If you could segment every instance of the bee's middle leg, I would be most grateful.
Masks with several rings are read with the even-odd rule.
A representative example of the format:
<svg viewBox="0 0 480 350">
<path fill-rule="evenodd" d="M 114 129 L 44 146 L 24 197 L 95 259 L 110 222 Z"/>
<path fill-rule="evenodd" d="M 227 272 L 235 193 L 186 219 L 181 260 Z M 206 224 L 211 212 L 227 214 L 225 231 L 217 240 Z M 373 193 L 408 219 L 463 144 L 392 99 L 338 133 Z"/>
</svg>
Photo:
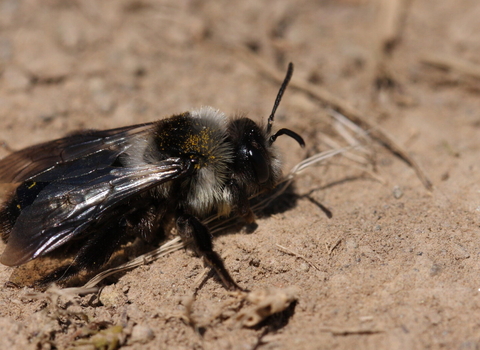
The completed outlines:
<svg viewBox="0 0 480 350">
<path fill-rule="evenodd" d="M 197 218 L 191 215 L 184 214 L 178 217 L 176 224 L 181 237 L 187 241 L 192 240 L 193 246 L 196 252 L 205 259 L 206 263 L 211 267 L 212 267 L 219 277 L 224 285 L 226 289 L 234 291 L 237 290 L 243 291 L 245 289 L 242 288 L 235 282 L 226 268 L 220 255 L 213 250 L 212 236 L 207 227 L 200 222 Z"/>
</svg>

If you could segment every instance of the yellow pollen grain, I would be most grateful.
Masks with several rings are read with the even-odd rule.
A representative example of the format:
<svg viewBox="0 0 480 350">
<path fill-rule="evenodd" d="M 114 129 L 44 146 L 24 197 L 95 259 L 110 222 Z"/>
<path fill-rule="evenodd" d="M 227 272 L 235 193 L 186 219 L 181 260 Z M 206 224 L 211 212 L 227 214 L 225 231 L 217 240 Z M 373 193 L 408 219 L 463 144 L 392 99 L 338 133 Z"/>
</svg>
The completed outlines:
<svg viewBox="0 0 480 350">
<path fill-rule="evenodd" d="M 205 156 L 206 156 L 209 150 L 209 144 L 211 141 L 211 131 L 208 129 L 203 129 L 197 134 L 191 134 L 187 137 L 185 142 L 184 147 L 187 152 L 195 152 L 200 153 Z"/>
</svg>

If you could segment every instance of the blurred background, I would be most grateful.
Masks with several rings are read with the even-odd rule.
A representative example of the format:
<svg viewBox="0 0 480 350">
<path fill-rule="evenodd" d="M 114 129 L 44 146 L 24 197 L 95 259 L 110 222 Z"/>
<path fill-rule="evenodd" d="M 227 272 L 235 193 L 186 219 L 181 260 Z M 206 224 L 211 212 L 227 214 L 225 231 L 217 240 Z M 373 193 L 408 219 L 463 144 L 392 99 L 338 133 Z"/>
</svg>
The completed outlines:
<svg viewBox="0 0 480 350">
<path fill-rule="evenodd" d="M 281 0 L 264 1 L 166 0 L 120 0 L 116 1 L 74 0 L 1 0 L 0 5 L 0 139 L 0 158 L 15 150 L 80 129 L 104 129 L 150 121 L 209 104 L 231 116 L 246 115 L 259 122 L 266 121 L 289 62 L 295 65 L 294 77 L 277 114 L 276 128 L 289 128 L 303 135 L 307 142 L 306 152 L 287 138 L 278 143 L 283 153 L 287 169 L 305 157 L 326 149 L 345 146 L 360 140 L 364 150 L 349 160 L 337 160 L 309 171 L 297 181 L 298 205 L 291 210 L 259 221 L 259 228 L 252 236 L 244 233 L 218 237 L 215 243 L 238 282 L 247 288 L 301 286 L 296 309 L 255 329 L 233 329 L 226 316 L 207 322 L 218 302 L 229 297 L 218 283 L 209 282 L 199 294 L 194 314 L 207 325 L 203 337 L 179 320 L 168 318 L 178 310 L 181 298 L 191 292 L 201 261 L 181 252 L 149 269 L 137 269 L 123 277 L 114 286 L 115 303 L 83 306 L 82 311 L 113 324 L 147 325 L 156 339 L 147 339 L 151 348 L 273 349 L 370 348 L 478 348 L 478 290 L 480 181 L 478 160 L 480 117 L 480 2 L 476 0 Z M 10 302 L 18 292 L 4 288 L 0 293 L 0 334 L 9 348 L 29 346 L 64 346 L 77 328 L 73 326 L 39 332 L 39 303 L 19 301 L 14 308 Z M 346 135 L 334 112 L 357 124 Z M 290 247 L 298 256 L 278 251 L 276 244 Z M 6 281 L 11 270 L 1 266 L 1 279 Z M 127 330 L 123 344 L 136 346 Z M 319 203 L 334 214 L 331 219 L 314 203 Z"/>
</svg>

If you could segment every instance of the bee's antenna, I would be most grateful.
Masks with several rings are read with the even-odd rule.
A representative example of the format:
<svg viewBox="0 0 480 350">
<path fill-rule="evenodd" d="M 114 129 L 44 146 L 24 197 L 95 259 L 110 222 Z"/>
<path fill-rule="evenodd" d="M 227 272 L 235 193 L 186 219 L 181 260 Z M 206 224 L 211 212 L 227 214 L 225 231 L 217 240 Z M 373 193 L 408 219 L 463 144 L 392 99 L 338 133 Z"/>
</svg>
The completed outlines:
<svg viewBox="0 0 480 350">
<path fill-rule="evenodd" d="M 288 66 L 287 73 L 278 93 L 271 113 L 268 119 L 267 130 L 267 134 L 270 134 L 273 124 L 275 113 L 279 105 L 283 95 L 288 85 L 293 74 L 293 70 L 294 68 L 292 63 L 290 62 Z"/>
<path fill-rule="evenodd" d="M 270 144 L 272 144 L 276 140 L 278 136 L 285 135 L 289 136 L 298 142 L 301 147 L 303 148 L 305 147 L 305 143 L 302 137 L 296 133 L 291 130 L 283 128 L 282 128 L 273 135 L 271 136 L 269 140 Z"/>
</svg>

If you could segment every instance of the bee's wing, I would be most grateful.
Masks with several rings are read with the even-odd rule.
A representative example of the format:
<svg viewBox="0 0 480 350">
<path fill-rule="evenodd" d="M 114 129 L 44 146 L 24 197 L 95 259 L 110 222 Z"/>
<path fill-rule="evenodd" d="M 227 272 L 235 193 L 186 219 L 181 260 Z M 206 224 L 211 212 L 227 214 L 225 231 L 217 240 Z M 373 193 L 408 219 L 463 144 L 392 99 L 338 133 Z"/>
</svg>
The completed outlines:
<svg viewBox="0 0 480 350">
<path fill-rule="evenodd" d="M 20 265 L 31 259 L 51 251 L 66 242 L 79 235 L 90 225 L 97 220 L 102 218 L 106 211 L 133 194 L 141 192 L 158 185 L 190 174 L 194 167 L 192 161 L 179 158 L 168 158 L 156 164 L 151 164 L 139 167 L 125 168 L 106 167 L 97 171 L 85 171 L 77 176 L 70 176 L 50 183 L 42 189 L 33 203 L 22 210 L 9 236 L 7 246 L 0 259 L 1 263 L 11 266 Z"/>
<path fill-rule="evenodd" d="M 89 156 L 102 151 L 105 158 L 98 160 L 108 164 L 109 157 L 115 157 L 124 150 L 132 136 L 148 132 L 154 123 L 149 123 L 108 130 L 79 132 L 63 138 L 29 147 L 11 154 L 0 161 L 0 183 L 15 183 L 22 182 L 32 177 L 47 171 L 55 165 L 72 161 Z"/>
</svg>

